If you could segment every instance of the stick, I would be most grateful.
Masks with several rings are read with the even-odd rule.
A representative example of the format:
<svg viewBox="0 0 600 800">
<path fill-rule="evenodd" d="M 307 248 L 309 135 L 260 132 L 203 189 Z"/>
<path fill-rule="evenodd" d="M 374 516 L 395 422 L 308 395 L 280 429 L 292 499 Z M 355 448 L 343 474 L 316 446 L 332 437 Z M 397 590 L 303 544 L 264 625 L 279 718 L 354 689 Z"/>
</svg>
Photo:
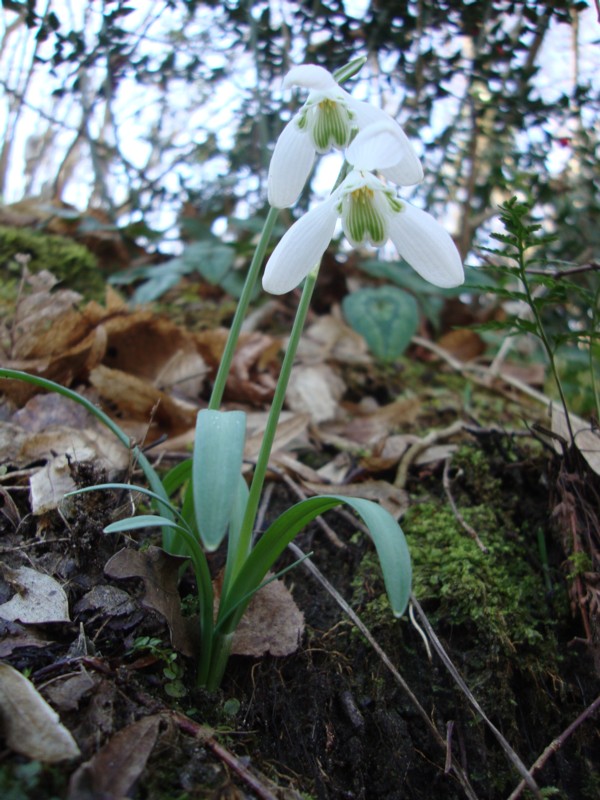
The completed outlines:
<svg viewBox="0 0 600 800">
<path fill-rule="evenodd" d="M 524 782 L 539 800 L 543 797 L 538 786 L 525 765 L 502 734 L 489 719 L 470 690 L 443 647 L 428 619 L 416 598 L 411 593 L 411 600 L 414 606 L 435 650 L 457 684 L 470 703 L 487 725 L 501 746 L 510 761 L 522 777 Z"/>
<path fill-rule="evenodd" d="M 563 732 L 548 745 L 529 770 L 530 775 L 541 769 L 549 758 L 560 749 L 580 725 L 600 709 L 600 696 L 598 696 L 595 701 L 582 712 Z M 508 800 L 517 800 L 521 795 L 526 785 L 524 780 L 520 783 L 509 797 Z"/>
</svg>

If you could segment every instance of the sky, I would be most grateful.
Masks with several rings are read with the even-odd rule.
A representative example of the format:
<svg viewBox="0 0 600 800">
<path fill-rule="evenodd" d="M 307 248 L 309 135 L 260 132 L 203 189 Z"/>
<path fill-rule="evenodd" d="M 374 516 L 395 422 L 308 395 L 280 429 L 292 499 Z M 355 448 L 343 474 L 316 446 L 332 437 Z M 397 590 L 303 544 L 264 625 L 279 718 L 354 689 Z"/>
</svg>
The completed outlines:
<svg viewBox="0 0 600 800">
<path fill-rule="evenodd" d="M 240 94 L 254 91 L 255 77 L 253 62 L 248 54 L 231 52 L 227 38 L 218 47 L 204 48 L 203 56 L 211 68 L 227 65 L 234 55 L 238 68 L 233 80 L 221 82 L 218 92 L 212 94 L 200 75 L 194 86 L 169 95 L 167 105 L 157 89 L 137 86 L 132 80 L 122 86 L 114 106 L 114 114 L 118 121 L 118 141 L 111 126 L 106 126 L 106 106 L 99 104 L 89 120 L 92 135 L 104 129 L 108 147 L 117 144 L 126 158 L 135 166 L 160 171 L 160 165 L 152 163 L 153 150 L 149 140 L 149 130 L 176 148 L 200 144 L 211 130 L 225 148 L 233 142 L 233 122 Z M 12 135 L 13 149 L 4 202 L 15 202 L 27 194 L 40 194 L 49 189 L 43 182 L 55 174 L 57 153 L 65 152 L 73 141 L 82 111 L 68 96 L 59 100 L 50 95 L 49 88 L 54 80 L 45 66 L 38 64 L 26 88 L 27 104 Z M 556 97 L 573 87 L 571 28 L 565 25 L 554 25 L 539 57 L 542 68 L 537 78 L 538 91 L 546 100 Z M 128 26 L 135 31 L 145 29 L 149 41 L 140 40 L 139 56 L 145 51 L 152 58 L 158 46 L 183 24 L 178 12 L 167 9 L 158 3 L 135 5 L 135 11 L 126 18 Z M 23 26 L 8 42 L 0 57 L 0 78 L 13 88 L 23 92 L 25 68 L 31 60 L 33 38 Z M 594 7 L 590 6 L 580 17 L 580 73 L 582 81 L 589 80 L 600 92 L 600 62 L 597 43 L 600 31 Z M 101 24 L 100 3 L 91 3 L 93 10 L 86 21 L 82 18 L 89 4 L 73 0 L 53 0 L 52 5 L 59 17 L 86 30 L 91 44 Z M 76 166 L 63 194 L 63 200 L 82 210 L 99 198 L 90 198 L 92 175 L 89 164 L 81 160 Z M 198 164 L 181 165 L 167 172 L 163 182 L 173 192 L 179 191 L 181 178 L 213 179 L 227 169 L 226 160 L 212 161 L 209 166 Z M 337 175 L 338 161 L 330 159 L 322 163 L 315 183 L 316 199 L 329 192 L 333 175 Z M 571 132 L 556 130 L 556 145 L 548 155 L 548 169 L 559 171 L 569 156 L 569 150 L 559 143 Z M 122 171 L 112 174 L 116 204 L 125 200 L 129 177 Z M 359 20 L 370 0 L 346 0 L 345 9 Z M 165 209 L 154 223 L 159 228 L 168 228 L 174 223 L 177 209 Z M 47 150 L 46 163 L 40 163 L 38 154 L 45 137 L 52 137 L 53 147 Z M 286 0 L 270 0 L 273 12 L 286 15 Z M 13 15 L 3 10 L 0 14 L 0 35 L 4 33 Z M 450 113 L 451 100 L 447 108 L 440 104 L 436 125 L 443 126 L 445 114 Z M 207 21 L 205 17 L 196 23 L 199 40 L 206 35 Z M 91 75 L 87 102 L 93 105 L 96 87 Z M 2 111 L 7 120 L 6 97 L 0 97 L 0 130 Z M 63 120 L 61 125 L 48 125 L 43 114 Z M 204 14 L 219 14 L 217 10 L 205 9 Z M 461 90 L 459 77 L 455 89 L 459 96 Z M 288 92 L 281 100 L 286 101 L 292 95 Z"/>
</svg>

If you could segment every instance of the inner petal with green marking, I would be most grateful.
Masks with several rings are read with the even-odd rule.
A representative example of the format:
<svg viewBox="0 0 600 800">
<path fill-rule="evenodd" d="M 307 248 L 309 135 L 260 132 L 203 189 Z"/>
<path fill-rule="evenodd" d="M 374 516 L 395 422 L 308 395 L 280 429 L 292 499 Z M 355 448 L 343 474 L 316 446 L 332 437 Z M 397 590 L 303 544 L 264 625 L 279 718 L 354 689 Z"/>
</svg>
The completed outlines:
<svg viewBox="0 0 600 800">
<path fill-rule="evenodd" d="M 343 104 L 330 99 L 325 99 L 320 101 L 314 109 L 314 121 L 312 131 L 313 140 L 316 150 L 320 153 L 326 153 L 333 147 L 341 149 L 348 145 L 352 129 L 351 116 L 349 111 Z"/>
<path fill-rule="evenodd" d="M 378 203 L 374 190 L 366 186 L 362 186 L 350 192 L 344 197 L 342 214 L 344 231 L 352 244 L 357 245 L 368 242 L 376 246 L 382 245 L 387 240 L 387 230 L 386 219 L 380 203 Z"/>
</svg>

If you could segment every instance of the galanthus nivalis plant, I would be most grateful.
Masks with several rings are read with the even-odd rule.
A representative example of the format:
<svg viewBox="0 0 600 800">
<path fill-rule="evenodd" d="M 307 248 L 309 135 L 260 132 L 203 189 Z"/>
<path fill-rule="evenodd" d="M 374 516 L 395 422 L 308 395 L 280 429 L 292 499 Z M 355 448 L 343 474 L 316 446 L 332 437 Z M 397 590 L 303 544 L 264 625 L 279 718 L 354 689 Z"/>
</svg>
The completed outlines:
<svg viewBox="0 0 600 800">
<path fill-rule="evenodd" d="M 329 198 L 299 219 L 279 242 L 267 264 L 263 279 L 263 289 L 274 294 L 282 294 L 296 287 L 320 260 L 333 236 L 339 218 L 348 241 L 355 247 L 368 243 L 379 247 L 391 239 L 399 253 L 421 276 L 433 284 L 443 288 L 456 287 L 464 282 L 464 273 L 460 256 L 449 234 L 431 215 L 398 198 L 394 190 L 370 171 L 398 166 L 397 158 L 405 160 L 402 144 L 404 135 L 397 125 L 384 121 L 365 127 L 347 148 L 346 158 L 353 169 Z"/>
<path fill-rule="evenodd" d="M 196 578 L 200 640 L 197 676 L 198 684 L 214 690 L 219 686 L 230 654 L 234 632 L 252 596 L 274 577 L 269 573 L 283 550 L 304 527 L 321 514 L 346 502 L 367 527 L 379 556 L 387 594 L 393 614 L 400 618 L 408 605 L 411 586 L 411 563 L 404 535 L 396 520 L 375 502 L 332 494 L 308 498 L 283 512 L 257 539 L 255 532 L 257 512 L 287 386 L 316 281 L 320 258 L 331 240 L 338 218 L 350 243 L 379 246 L 389 239 L 422 276 L 439 286 L 455 286 L 462 282 L 462 265 L 449 235 L 426 213 L 397 198 L 395 186 L 414 184 L 422 179 L 422 168 L 400 126 L 382 111 L 355 100 L 339 85 L 358 71 L 365 61 L 358 58 L 333 76 L 319 66 L 294 67 L 285 83 L 310 89 L 303 109 L 288 123 L 276 145 L 269 174 L 269 195 L 271 206 L 235 314 L 207 408 L 198 412 L 193 455 L 161 478 L 138 447 L 131 449 L 151 488 L 112 483 L 91 487 L 75 494 L 100 489 L 134 489 L 150 499 L 155 513 L 120 520 L 105 527 L 107 533 L 161 527 L 163 546 L 168 552 L 188 557 Z M 221 411 L 222 396 L 241 327 L 263 263 L 278 209 L 292 204 L 303 189 L 317 154 L 334 147 L 344 151 L 351 170 L 327 201 L 313 209 L 293 225 L 274 250 L 265 271 L 263 285 L 268 292 L 285 293 L 305 280 L 250 486 L 242 475 L 246 417 L 243 411 Z M 103 422 L 129 448 L 129 437 L 100 408 L 71 390 L 40 377 L 0 367 L 0 378 L 18 378 L 60 393 L 80 403 Z M 207 555 L 227 540 L 227 550 L 217 611 Z"/>
</svg>

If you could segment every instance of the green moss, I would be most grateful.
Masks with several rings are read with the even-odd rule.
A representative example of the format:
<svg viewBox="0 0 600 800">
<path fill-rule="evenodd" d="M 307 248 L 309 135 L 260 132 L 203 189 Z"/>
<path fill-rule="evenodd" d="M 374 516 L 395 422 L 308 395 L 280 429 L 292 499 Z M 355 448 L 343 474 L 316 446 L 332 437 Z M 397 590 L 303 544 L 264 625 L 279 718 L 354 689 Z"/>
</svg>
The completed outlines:
<svg viewBox="0 0 600 800">
<path fill-rule="evenodd" d="M 0 265 L 3 269 L 3 292 L 17 286 L 23 270 L 23 266 L 16 257 L 22 254 L 29 257 L 26 263 L 28 269 L 35 273 L 44 269 L 49 271 L 69 288 L 79 292 L 87 298 L 102 298 L 104 291 L 104 280 L 98 268 L 95 256 L 85 247 L 68 238 L 40 233 L 29 229 L 0 226 Z"/>
</svg>

